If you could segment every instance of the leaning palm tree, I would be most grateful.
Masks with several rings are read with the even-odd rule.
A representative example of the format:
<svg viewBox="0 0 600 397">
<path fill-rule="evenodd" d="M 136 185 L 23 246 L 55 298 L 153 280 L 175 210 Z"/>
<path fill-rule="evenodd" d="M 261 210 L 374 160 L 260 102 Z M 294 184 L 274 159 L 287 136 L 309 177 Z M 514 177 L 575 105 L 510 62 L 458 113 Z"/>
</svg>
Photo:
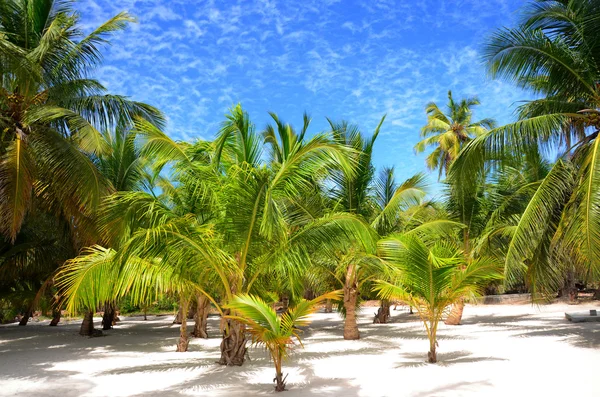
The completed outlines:
<svg viewBox="0 0 600 397">
<path fill-rule="evenodd" d="M 475 97 L 463 99 L 456 103 L 452 96 L 452 92 L 448 91 L 447 113 L 441 110 L 436 103 L 431 102 L 426 105 L 427 123 L 421 130 L 422 140 L 415 145 L 415 152 L 420 153 L 431 147 L 436 147 L 426 158 L 427 167 L 431 170 L 438 169 L 438 179 L 447 172 L 452 163 L 466 143 L 493 127 L 496 123 L 491 119 L 484 119 L 476 122 L 472 122 L 472 108 L 480 104 L 479 99 Z"/>
<path fill-rule="evenodd" d="M 320 296 L 310 301 L 303 300 L 280 316 L 276 312 L 273 307 L 257 297 L 250 295 L 238 295 L 226 306 L 237 314 L 228 316 L 228 318 L 234 319 L 246 325 L 246 332 L 251 336 L 253 345 L 264 345 L 269 352 L 274 363 L 276 374 L 275 379 L 275 390 L 279 392 L 285 390 L 287 374 L 284 378 L 282 370 L 283 361 L 287 358 L 290 349 L 294 343 L 295 338 L 302 347 L 300 335 L 302 331 L 299 327 L 306 326 L 311 322 L 308 316 L 316 311 L 318 305 L 326 299 L 339 299 L 339 292 L 332 292 Z"/>
<path fill-rule="evenodd" d="M 69 4 L 61 1 L 45 0 L 1 0 L 0 5 L 0 128 L 3 132 L 0 138 L 0 233 L 11 241 L 15 240 L 24 220 L 35 204 L 42 210 L 58 214 L 70 222 L 79 241 L 93 242 L 93 223 L 90 219 L 101 198 L 108 190 L 108 186 L 88 157 L 107 150 L 97 130 L 113 126 L 120 120 L 141 116 L 156 124 L 161 124 L 164 118 L 155 108 L 117 95 L 107 94 L 105 88 L 90 76 L 102 60 L 100 48 L 114 32 L 124 29 L 133 19 L 126 12 L 116 15 L 86 36 L 82 35 L 78 15 Z"/>
<path fill-rule="evenodd" d="M 447 314 L 447 309 L 458 300 L 482 292 L 488 282 L 501 278 L 501 263 L 491 257 L 483 257 L 465 264 L 463 255 L 456 247 L 444 240 L 438 240 L 429 246 L 414 232 L 402 236 L 387 238 L 378 243 L 379 256 L 388 264 L 388 280 L 379 280 L 374 288 L 382 299 L 400 299 L 415 307 L 425 327 L 429 341 L 428 362 L 433 363 L 437 362 L 437 333 L 439 321 Z"/>
<path fill-rule="evenodd" d="M 532 196 L 512 235 L 506 255 L 506 280 L 508 284 L 525 283 L 531 285 L 532 292 L 555 293 L 567 277 L 573 286 L 575 273 L 583 279 L 597 279 L 600 275 L 600 225 L 599 200 L 600 142 L 597 138 L 600 131 L 600 63 L 596 55 L 600 46 L 600 32 L 597 27 L 600 16 L 600 3 L 583 0 L 567 1 L 532 1 L 525 9 L 524 18 L 516 28 L 505 28 L 496 32 L 487 43 L 485 54 L 491 76 L 508 79 L 538 95 L 540 99 L 527 102 L 519 108 L 519 121 L 486 132 L 467 144 L 450 170 L 450 176 L 460 182 L 460 189 L 472 189 L 481 179 L 489 167 L 518 156 L 524 157 L 533 152 L 558 151 L 559 158 Z"/>
</svg>

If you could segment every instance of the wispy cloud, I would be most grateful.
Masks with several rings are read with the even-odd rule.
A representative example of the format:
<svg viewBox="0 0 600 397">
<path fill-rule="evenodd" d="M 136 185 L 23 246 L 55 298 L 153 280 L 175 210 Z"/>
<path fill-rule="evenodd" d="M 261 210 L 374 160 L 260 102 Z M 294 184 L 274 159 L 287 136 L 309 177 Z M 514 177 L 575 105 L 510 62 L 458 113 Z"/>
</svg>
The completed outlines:
<svg viewBox="0 0 600 397">
<path fill-rule="evenodd" d="M 376 151 L 377 165 L 395 165 L 407 175 L 424 169 L 424 156 L 413 156 L 412 148 L 418 139 L 418 130 L 425 120 L 424 106 L 429 100 L 445 104 L 447 89 L 452 89 L 457 96 L 478 95 L 483 103 L 475 116 L 497 118 L 500 122 L 510 121 L 513 103 L 524 97 L 523 93 L 508 84 L 487 79 L 480 55 L 481 41 L 493 28 L 512 21 L 521 2 L 510 0 L 432 0 L 404 1 L 400 0 L 300 1 L 255 0 L 224 2 L 215 1 L 159 0 L 137 1 L 85 0 L 76 4 L 81 13 L 86 32 L 118 12 L 126 10 L 138 17 L 139 22 L 118 35 L 106 52 L 106 62 L 98 71 L 98 76 L 111 91 L 124 94 L 160 107 L 169 117 L 168 132 L 178 139 L 209 138 L 216 132 L 227 108 L 239 101 L 243 103 L 261 129 L 268 121 L 267 111 L 277 111 L 284 119 L 299 123 L 304 109 L 313 115 L 315 132 L 326 128 L 325 116 L 357 122 L 365 131 L 371 131 L 384 113 L 388 115 Z"/>
</svg>

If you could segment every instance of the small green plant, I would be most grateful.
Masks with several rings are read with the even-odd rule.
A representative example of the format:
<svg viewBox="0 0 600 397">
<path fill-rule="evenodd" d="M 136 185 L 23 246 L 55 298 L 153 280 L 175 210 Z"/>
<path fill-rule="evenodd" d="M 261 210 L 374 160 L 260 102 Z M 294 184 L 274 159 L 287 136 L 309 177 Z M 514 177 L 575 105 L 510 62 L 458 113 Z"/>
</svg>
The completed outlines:
<svg viewBox="0 0 600 397">
<path fill-rule="evenodd" d="M 288 357 L 289 351 L 294 343 L 295 338 L 302 347 L 299 327 L 308 325 L 310 321 L 307 316 L 316 311 L 317 305 L 328 299 L 339 299 L 340 295 L 339 290 L 319 296 L 311 301 L 302 300 L 294 307 L 279 316 L 272 306 L 256 296 L 244 294 L 235 296 L 232 301 L 226 307 L 231 310 L 233 314 L 225 317 L 237 320 L 246 326 L 245 332 L 251 336 L 253 345 L 264 345 L 269 352 L 274 363 L 277 376 L 274 378 L 276 391 L 284 391 L 287 374 L 284 378 L 282 371 L 282 362 Z"/>
<path fill-rule="evenodd" d="M 378 243 L 379 256 L 389 265 L 388 280 L 378 280 L 375 289 L 382 299 L 397 299 L 408 303 L 415 308 L 426 329 L 430 344 L 428 359 L 429 363 L 437 363 L 436 349 L 438 324 L 450 306 L 466 296 L 480 294 L 488 283 L 502 278 L 502 263 L 494 258 L 484 257 L 473 260 L 466 264 L 463 253 L 450 244 L 439 241 L 429 247 L 419 238 L 414 235 L 406 235 L 384 239 Z"/>
</svg>

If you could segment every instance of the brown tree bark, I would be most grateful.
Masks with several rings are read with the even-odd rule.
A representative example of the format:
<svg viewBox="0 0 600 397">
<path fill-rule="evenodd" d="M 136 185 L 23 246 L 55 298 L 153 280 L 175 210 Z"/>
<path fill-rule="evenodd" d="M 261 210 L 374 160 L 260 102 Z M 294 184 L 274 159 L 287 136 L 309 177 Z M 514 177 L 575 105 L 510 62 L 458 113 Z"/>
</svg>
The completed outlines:
<svg viewBox="0 0 600 397">
<path fill-rule="evenodd" d="M 428 353 L 428 362 L 431 363 L 436 363 L 437 361 L 436 345 L 435 341 L 431 341 L 433 342 L 430 342 L 430 350 Z"/>
<path fill-rule="evenodd" d="M 462 318 L 464 308 L 465 304 L 463 298 L 462 298 L 454 304 L 452 308 L 450 313 L 447 318 L 444 322 L 447 325 L 460 325 Z"/>
<path fill-rule="evenodd" d="M 89 311 L 85 313 L 80 329 L 79 334 L 83 336 L 92 336 L 96 334 L 94 327 L 93 318 L 93 311 Z"/>
<path fill-rule="evenodd" d="M 186 352 L 188 348 L 189 342 L 189 338 L 187 334 L 187 318 L 185 315 L 182 319 L 180 327 L 180 336 L 177 345 L 176 352 Z M 182 313 L 186 313 L 188 309 L 189 302 L 186 298 L 182 298 L 180 306 Z"/>
<path fill-rule="evenodd" d="M 390 316 L 390 302 L 387 300 L 381 300 L 381 304 L 377 312 L 374 317 L 373 323 L 386 324 Z"/>
<path fill-rule="evenodd" d="M 112 329 L 112 328 L 115 323 L 115 319 L 116 315 L 115 308 L 114 304 L 110 302 L 106 302 L 105 304 L 103 316 L 101 324 L 103 326 L 102 330 L 108 330 Z"/>
<path fill-rule="evenodd" d="M 344 324 L 344 339 L 349 340 L 356 340 L 360 338 L 360 334 L 358 329 L 356 317 L 356 306 L 358 295 L 358 286 L 356 278 L 355 269 L 354 265 L 349 265 L 346 273 L 345 284 L 343 288 L 344 296 L 344 306 L 346 314 Z"/>
<path fill-rule="evenodd" d="M 325 313 L 332 313 L 333 311 L 333 303 L 331 299 L 327 299 L 326 302 L 325 309 Z"/>
<path fill-rule="evenodd" d="M 287 390 L 285 388 L 286 384 L 285 381 L 287 377 L 287 374 L 284 378 L 281 366 L 282 366 L 283 356 L 281 350 L 277 355 L 278 360 L 277 361 L 275 366 L 276 368 L 276 377 L 273 379 L 276 383 L 275 387 L 275 391 L 279 392 Z"/>
<path fill-rule="evenodd" d="M 200 338 L 208 338 L 207 329 L 207 320 L 209 312 L 210 306 L 210 302 L 208 298 L 202 294 L 196 295 L 196 304 L 195 325 L 193 333 L 193 336 Z"/>
<path fill-rule="evenodd" d="M 284 313 L 288 311 L 289 307 L 289 298 L 287 294 L 284 294 L 281 299 L 282 303 L 282 312 Z"/>
<path fill-rule="evenodd" d="M 33 311 L 31 307 L 29 307 L 26 311 L 23 316 L 19 322 L 18 326 L 26 326 L 29 320 L 32 316 L 33 315 Z"/>
<path fill-rule="evenodd" d="M 49 325 L 52 326 L 57 326 L 60 321 L 61 317 L 61 312 L 60 308 L 54 308 L 53 307 L 52 312 L 53 317 Z"/>
<path fill-rule="evenodd" d="M 173 324 L 182 324 L 182 319 L 183 315 L 182 313 L 182 309 L 181 304 L 178 309 L 178 311 L 173 321 Z"/>
<path fill-rule="evenodd" d="M 247 342 L 245 332 L 245 326 L 237 321 L 229 319 L 222 319 L 221 326 L 223 334 L 223 339 L 220 346 L 221 354 L 221 358 L 217 363 L 222 365 L 233 366 L 241 366 L 244 362 L 247 350 L 246 345 Z M 224 314 L 230 314 L 227 309 Z"/>
</svg>

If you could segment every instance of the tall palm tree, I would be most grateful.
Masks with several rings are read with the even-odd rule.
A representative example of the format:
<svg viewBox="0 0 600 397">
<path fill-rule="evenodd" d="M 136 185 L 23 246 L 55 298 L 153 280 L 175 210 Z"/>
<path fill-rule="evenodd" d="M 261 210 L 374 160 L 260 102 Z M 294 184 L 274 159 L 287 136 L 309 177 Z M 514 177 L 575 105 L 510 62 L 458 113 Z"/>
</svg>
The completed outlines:
<svg viewBox="0 0 600 397">
<path fill-rule="evenodd" d="M 335 123 L 330 120 L 330 125 L 334 139 L 339 145 L 348 147 L 353 150 L 348 154 L 356 165 L 352 173 L 341 170 L 334 171 L 331 177 L 332 187 L 329 192 L 335 209 L 351 213 L 366 219 L 374 230 L 383 231 L 389 229 L 389 225 L 396 222 L 399 212 L 409 206 L 418 204 L 425 195 L 422 176 L 417 176 L 409 179 L 391 192 L 375 194 L 376 188 L 374 179 L 375 169 L 372 163 L 373 148 L 384 120 L 384 116 L 370 138 L 366 138 L 356 126 L 345 122 Z M 370 256 L 373 252 L 365 252 L 359 247 L 350 248 L 347 255 L 340 255 L 333 271 L 341 282 L 344 294 L 343 311 L 345 316 L 344 327 L 344 339 L 360 339 L 356 316 L 356 311 L 360 293 L 360 288 L 364 281 L 377 271 L 377 261 L 373 261 Z M 382 196 L 386 194 L 387 203 L 381 202 Z M 388 184 L 392 185 L 395 183 L 388 180 Z"/>
<path fill-rule="evenodd" d="M 88 156 L 108 151 L 98 130 L 116 125 L 119 120 L 143 117 L 158 125 L 163 123 L 163 115 L 153 107 L 116 95 L 107 94 L 105 88 L 91 77 L 95 67 L 102 62 L 101 46 L 108 42 L 111 35 L 127 26 L 134 19 L 126 13 L 116 15 L 86 36 L 82 35 L 78 15 L 68 2 L 49 0 L 1 0 L 0 5 L 0 147 L 0 234 L 14 242 L 25 219 L 35 203 L 43 210 L 60 214 L 72 224 L 73 233 L 81 240 L 90 242 L 93 225 L 89 218 L 109 187 Z"/>
<path fill-rule="evenodd" d="M 541 96 L 541 99 L 527 102 L 519 108 L 519 121 L 486 132 L 468 144 L 460 154 L 450 171 L 465 189 L 471 189 L 491 165 L 503 162 L 517 154 L 523 156 L 533 152 L 558 151 L 559 158 L 533 195 L 512 236 L 506 256 L 506 279 L 509 284 L 519 283 L 526 280 L 534 292 L 555 292 L 561 285 L 566 274 L 577 274 L 584 279 L 597 279 L 600 275 L 600 226 L 599 199 L 600 142 L 597 138 L 600 128 L 599 118 L 600 112 L 600 62 L 596 55 L 600 46 L 600 32 L 597 25 L 600 15 L 600 3 L 585 0 L 563 1 L 540 1 L 531 1 L 526 7 L 523 20 L 516 28 L 503 28 L 496 32 L 487 43 L 485 55 L 490 73 L 495 77 L 505 78 Z"/>
<path fill-rule="evenodd" d="M 472 108 L 480 104 L 479 99 L 475 97 L 462 99 L 458 102 L 453 101 L 452 91 L 448 91 L 447 112 L 442 111 L 435 102 L 431 102 L 426 105 L 427 123 L 421 130 L 422 140 L 415 145 L 415 152 L 421 153 L 430 147 L 436 147 L 426 158 L 427 167 L 431 170 L 438 169 L 438 180 L 447 172 L 450 166 L 466 143 L 493 127 L 496 123 L 491 119 L 484 119 L 476 122 L 472 122 Z"/>
<path fill-rule="evenodd" d="M 388 265 L 388 280 L 378 280 L 375 288 L 383 299 L 400 299 L 415 307 L 425 327 L 429 341 L 428 362 L 437 363 L 437 331 L 439 322 L 452 304 L 466 296 L 481 293 L 488 283 L 502 277 L 501 262 L 489 257 L 483 257 L 465 264 L 463 253 L 449 242 L 439 239 L 429 247 L 416 233 L 410 233 L 405 235 L 383 239 L 378 244 L 379 255 Z"/>
</svg>

